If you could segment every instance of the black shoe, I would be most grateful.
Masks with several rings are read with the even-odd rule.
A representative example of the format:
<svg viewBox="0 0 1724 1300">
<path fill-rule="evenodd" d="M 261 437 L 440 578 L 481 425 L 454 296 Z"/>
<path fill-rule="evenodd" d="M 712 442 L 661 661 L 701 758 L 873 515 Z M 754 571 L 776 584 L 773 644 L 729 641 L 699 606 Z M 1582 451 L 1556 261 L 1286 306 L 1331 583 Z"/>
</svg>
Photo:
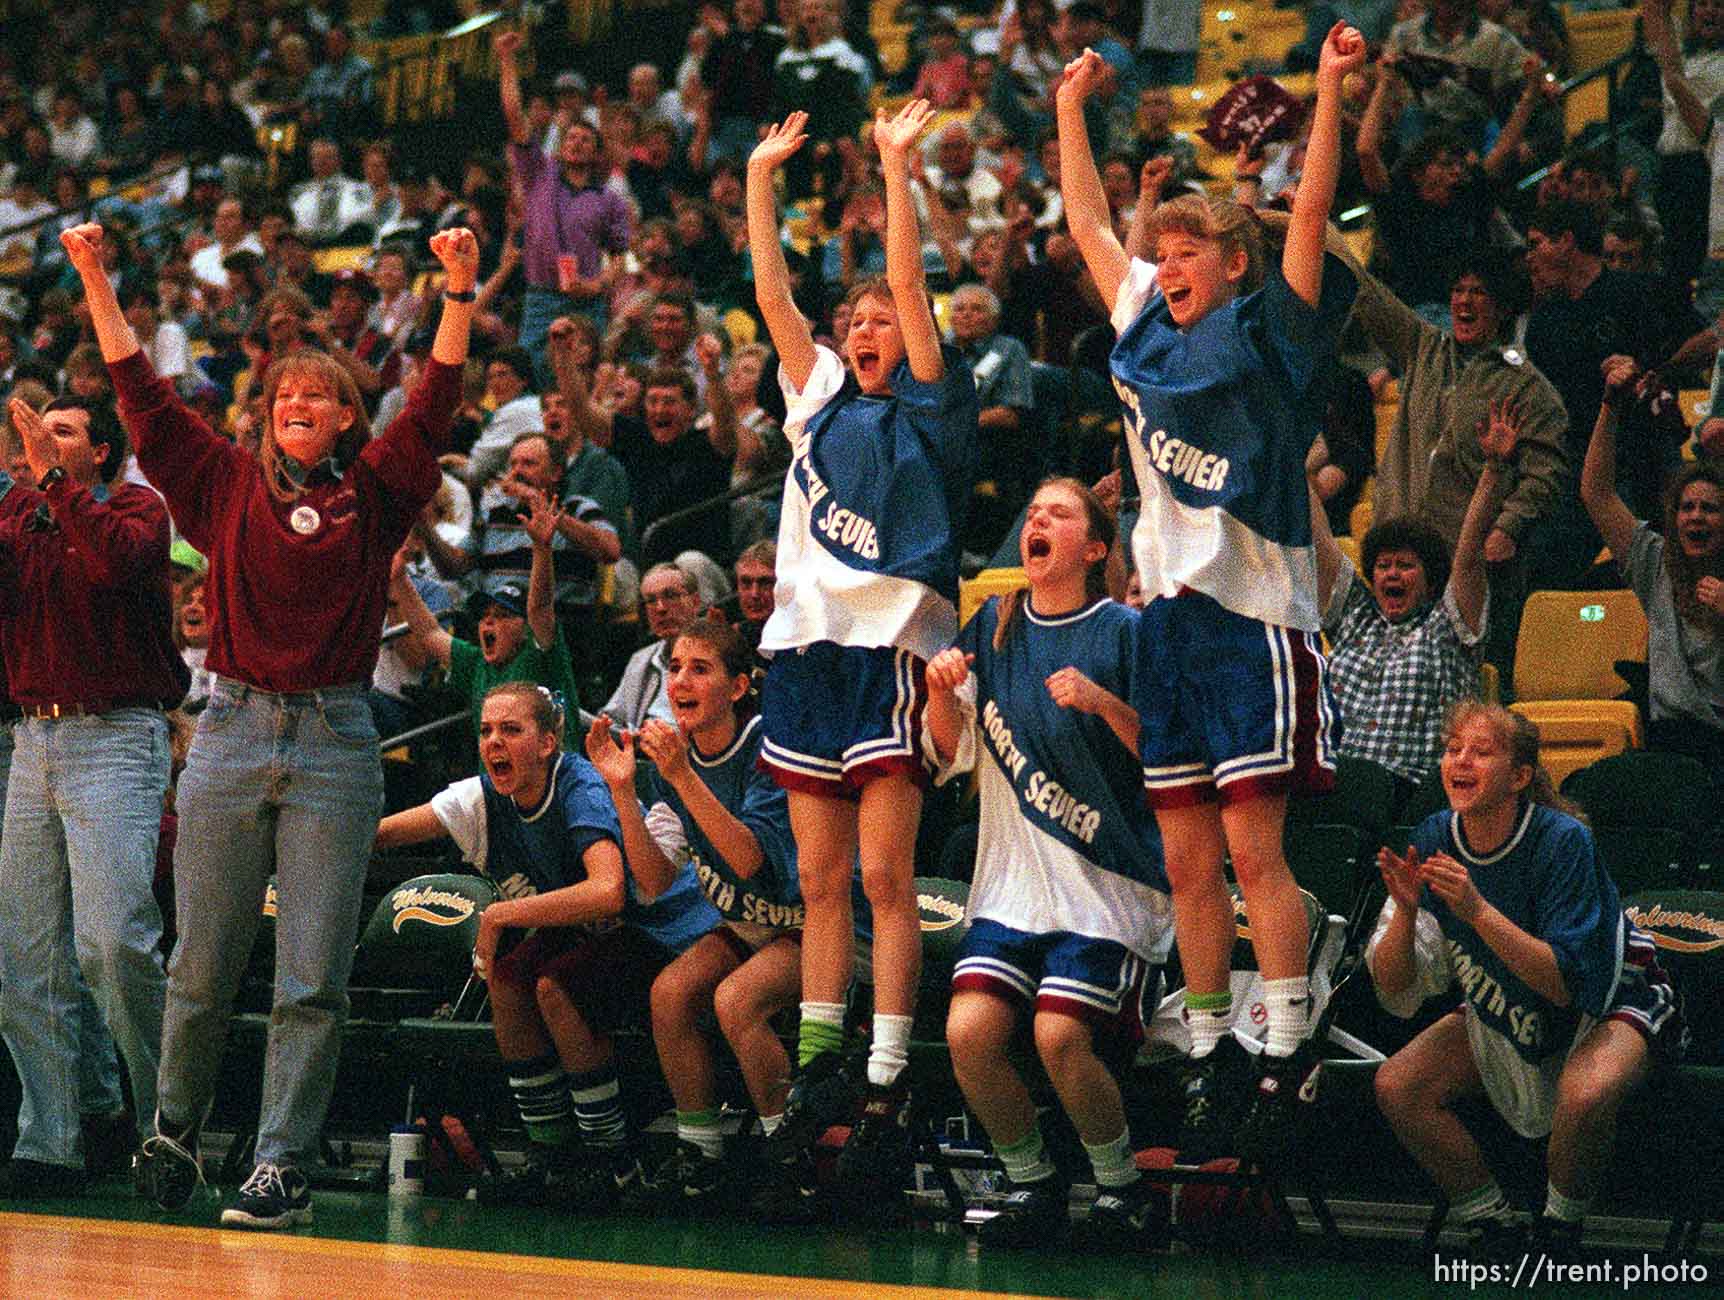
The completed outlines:
<svg viewBox="0 0 1724 1300">
<path fill-rule="evenodd" d="M 81 1120 L 85 1170 L 93 1180 L 127 1172 L 131 1168 L 133 1156 L 138 1146 L 136 1129 L 130 1112 L 122 1111 L 111 1115 L 85 1115 Z"/>
<path fill-rule="evenodd" d="M 678 1215 L 710 1208 L 719 1202 L 719 1194 L 729 1184 L 728 1169 L 723 1160 L 710 1158 L 695 1144 L 679 1140 L 675 1151 L 660 1166 L 630 1188 L 625 1200 L 629 1211 L 657 1215 Z"/>
<path fill-rule="evenodd" d="M 850 1073 L 843 1057 L 835 1052 L 822 1052 L 794 1073 L 786 1100 L 783 1123 L 773 1138 L 774 1142 L 800 1147 L 812 1146 L 830 1126 L 851 1122 L 860 1096 L 860 1088 Z"/>
<path fill-rule="evenodd" d="M 865 1090 L 860 1117 L 838 1158 L 837 1173 L 841 1182 L 886 1193 L 904 1189 L 909 1183 L 914 1167 L 914 1156 L 910 1125 L 910 1100 L 907 1080 L 902 1075 L 894 1084 L 885 1086 L 869 1084 Z"/>
<path fill-rule="evenodd" d="M 1467 1258 L 1475 1263 L 1505 1265 L 1517 1265 L 1525 1258 L 1529 1238 L 1525 1228 L 1507 1217 L 1493 1216 L 1471 1223 L 1468 1230 Z"/>
<path fill-rule="evenodd" d="M 222 1226 L 266 1230 L 278 1230 L 311 1223 L 313 1215 L 309 1183 L 297 1168 L 264 1162 L 258 1164 L 239 1190 L 235 1204 L 223 1210 L 221 1220 Z"/>
<path fill-rule="evenodd" d="M 1190 1061 L 1183 1072 L 1184 1113 L 1175 1143 L 1180 1164 L 1199 1164 L 1233 1152 L 1235 1129 L 1246 1101 L 1251 1060 L 1231 1032 L 1226 1033 L 1208 1055 Z"/>
<path fill-rule="evenodd" d="M 611 1212 L 622 1207 L 645 1177 L 636 1147 L 630 1143 L 614 1149 L 592 1148 L 590 1159 L 577 1169 L 567 1183 L 562 1204 L 573 1212 L 591 1214 Z"/>
<path fill-rule="evenodd" d="M 1538 1252 L 1555 1264 L 1570 1264 L 1580 1262 L 1580 1250 L 1584 1229 L 1584 1223 L 1561 1220 L 1546 1214 L 1539 1217 L 1531 1227 L 1529 1250 Z"/>
<path fill-rule="evenodd" d="M 1171 1237 L 1171 1197 L 1141 1173 L 1136 1181 L 1123 1187 L 1100 1187 L 1088 1216 L 1073 1227 L 1071 1236 L 1073 1247 L 1092 1253 L 1137 1252 L 1166 1249 Z"/>
<path fill-rule="evenodd" d="M 1313 1120 L 1322 1064 L 1314 1044 L 1307 1039 L 1290 1057 L 1259 1056 L 1259 1078 L 1237 1130 L 1236 1145 L 1241 1159 L 1263 1165 L 1284 1162 L 1299 1150 Z"/>
<path fill-rule="evenodd" d="M 570 1185 L 582 1165 L 579 1148 L 571 1145 L 561 1148 L 535 1142 L 529 1144 L 523 1165 L 495 1173 L 487 1171 L 477 1183 L 476 1198 L 482 1204 L 496 1206 L 521 1206 L 542 1207 L 559 1205 L 566 1199 Z"/>
<path fill-rule="evenodd" d="M 89 1177 L 83 1166 L 68 1166 L 22 1158 L 15 1158 L 0 1168 L 0 1200 L 21 1200 L 54 1199 L 79 1196 L 88 1189 Z"/>
<path fill-rule="evenodd" d="M 133 1159 L 134 1183 L 139 1194 L 163 1210 L 173 1212 L 184 1209 L 199 1188 L 207 1186 L 199 1157 L 196 1133 L 183 1133 L 176 1137 L 163 1133 L 158 1115 L 156 1134 L 144 1140 Z"/>
<path fill-rule="evenodd" d="M 807 1145 L 779 1141 L 782 1127 L 769 1142 L 749 1198 L 749 1213 L 759 1223 L 776 1226 L 801 1225 L 821 1222 L 829 1212 L 828 1203 L 818 1184 L 812 1149 Z"/>
<path fill-rule="evenodd" d="M 1010 1190 L 996 1216 L 982 1223 L 977 1230 L 978 1243 L 991 1247 L 1035 1248 L 1055 1244 L 1062 1240 L 1070 1229 L 1068 1185 L 1059 1176 L 1054 1175 L 1028 1184 L 1009 1183 Z"/>
</svg>

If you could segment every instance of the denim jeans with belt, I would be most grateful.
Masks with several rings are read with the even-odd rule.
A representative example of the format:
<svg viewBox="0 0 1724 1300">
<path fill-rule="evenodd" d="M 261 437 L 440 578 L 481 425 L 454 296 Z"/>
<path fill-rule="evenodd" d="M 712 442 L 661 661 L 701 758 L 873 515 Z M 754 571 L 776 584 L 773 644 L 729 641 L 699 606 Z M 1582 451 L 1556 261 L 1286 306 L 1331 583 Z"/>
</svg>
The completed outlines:
<svg viewBox="0 0 1724 1300">
<path fill-rule="evenodd" d="M 82 1164 L 80 1128 L 81 1055 L 97 1049 L 89 1001 L 80 999 L 84 980 L 126 1063 L 141 1118 L 153 1110 L 165 982 L 160 956 L 161 916 L 152 891 L 161 816 L 170 767 L 167 724 L 162 712 L 145 708 L 120 708 L 101 715 L 28 718 L 17 724 L 0 849 L 0 1026 L 18 1068 L 23 1091 L 16 1156 L 63 1165 Z"/>
<path fill-rule="evenodd" d="M 274 872 L 278 884 L 275 983 L 263 1081 L 257 1160 L 282 1165 L 313 1164 L 334 1083 L 368 861 L 382 807 L 383 781 L 377 734 L 363 686 L 354 685 L 278 695 L 219 677 L 199 721 L 177 792 L 176 908 L 179 936 L 170 966 L 159 1088 L 161 1113 L 174 1125 L 201 1121 L 214 1095 L 231 1010 L 252 949 L 268 878 Z"/>
</svg>

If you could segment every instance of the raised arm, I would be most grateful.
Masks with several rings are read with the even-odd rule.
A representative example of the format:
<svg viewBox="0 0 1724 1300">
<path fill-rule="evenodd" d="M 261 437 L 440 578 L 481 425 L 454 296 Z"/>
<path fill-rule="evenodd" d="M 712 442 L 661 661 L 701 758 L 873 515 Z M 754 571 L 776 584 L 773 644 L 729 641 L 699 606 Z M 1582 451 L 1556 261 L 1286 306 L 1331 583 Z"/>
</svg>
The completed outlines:
<svg viewBox="0 0 1724 1300">
<path fill-rule="evenodd" d="M 712 420 L 706 436 L 716 454 L 726 458 L 734 458 L 737 453 L 737 424 L 733 402 L 726 383 L 722 366 L 723 354 L 722 344 L 714 334 L 703 333 L 695 341 L 695 353 L 706 379 L 706 398 Z"/>
<path fill-rule="evenodd" d="M 474 299 L 479 257 L 477 240 L 471 231 L 460 226 L 439 232 L 430 241 L 430 249 L 444 268 L 445 275 L 443 309 L 431 353 L 432 359 L 445 366 L 462 367 L 467 357 L 471 324 L 475 307 Z"/>
<path fill-rule="evenodd" d="M 889 120 L 882 109 L 877 112 L 873 137 L 880 151 L 886 196 L 886 247 L 887 275 L 911 373 L 921 383 L 937 382 L 945 373 L 939 333 L 927 294 L 921 252 L 921 236 L 910 186 L 908 154 L 934 114 L 926 100 L 912 100 Z"/>
<path fill-rule="evenodd" d="M 608 447 L 612 440 L 613 412 L 593 401 L 591 387 L 582 368 L 575 362 L 572 351 L 574 324 L 566 317 L 559 317 L 550 327 L 547 351 L 571 420 L 583 437 L 599 446 Z"/>
<path fill-rule="evenodd" d="M 1607 358 L 1604 365 L 1606 388 L 1585 458 L 1580 481 L 1581 501 L 1620 566 L 1629 551 L 1636 525 L 1634 517 L 1616 490 L 1616 449 L 1617 403 L 1632 400 L 1634 387 L 1641 377 L 1638 365 L 1630 358 L 1618 355 Z"/>
<path fill-rule="evenodd" d="M 1308 492 L 1314 548 L 1316 554 L 1318 611 L 1326 613 L 1337 583 L 1349 562 L 1333 536 L 1324 504 L 1313 481 L 1308 476 Z"/>
<path fill-rule="evenodd" d="M 1114 230 L 1106 197 L 1092 152 L 1083 110 L 1085 101 L 1100 89 L 1106 74 L 1106 63 L 1092 50 L 1088 49 L 1066 66 L 1055 96 L 1061 176 L 1061 196 L 1068 228 L 1094 280 L 1106 309 L 1110 314 L 1130 269 L 1130 261 Z"/>
<path fill-rule="evenodd" d="M 1316 307 L 1320 300 L 1326 227 L 1333 204 L 1340 165 L 1341 102 L 1345 78 L 1364 64 L 1367 43 L 1357 30 L 1337 22 L 1324 40 L 1317 75 L 1317 99 L 1301 177 L 1295 197 L 1282 258 L 1282 273 L 1292 291 L 1309 305 Z"/>
<path fill-rule="evenodd" d="M 398 551 L 392 563 L 390 578 L 390 592 L 402 617 L 409 629 L 408 634 L 437 662 L 446 668 L 450 664 L 453 637 L 438 621 L 419 594 L 407 573 L 404 553 Z"/>
<path fill-rule="evenodd" d="M 1146 161 L 1140 170 L 1138 202 L 1135 207 L 1125 246 L 1128 258 L 1153 261 L 1153 249 L 1149 240 L 1150 218 L 1162 201 L 1166 186 L 1172 174 L 1173 162 L 1168 156 L 1157 156 Z M 1257 168 L 1261 171 L 1261 159 Z"/>
<path fill-rule="evenodd" d="M 786 375 L 799 392 L 806 384 L 815 366 L 816 351 L 809 325 L 793 300 L 789 275 L 779 237 L 779 219 L 773 186 L 775 172 L 803 145 L 808 114 L 799 110 L 769 129 L 751 155 L 747 167 L 746 196 L 750 250 L 758 305 Z"/>
<path fill-rule="evenodd" d="M 524 525 L 532 544 L 527 603 L 527 623 L 535 644 L 540 650 L 549 650 L 555 642 L 557 627 L 554 605 L 555 585 L 553 542 L 561 513 L 554 501 L 541 492 L 534 491 L 524 499 L 529 511 Z"/>
<path fill-rule="evenodd" d="M 519 30 L 501 30 L 494 39 L 493 46 L 498 66 L 501 103 L 510 139 L 513 144 L 526 145 L 530 138 L 530 129 L 524 109 L 520 76 L 515 57 L 524 44 L 524 36 Z"/>
<path fill-rule="evenodd" d="M 1374 194 L 1381 195 L 1390 190 L 1391 178 L 1382 156 L 1382 144 L 1388 122 L 1400 105 L 1400 77 L 1397 65 L 1399 57 L 1386 50 L 1378 62 L 1377 79 L 1360 124 L 1356 145 L 1361 174 L 1367 188 Z"/>
<path fill-rule="evenodd" d="M 1687 78 L 1681 50 L 1671 17 L 1671 0 L 1646 0 L 1641 7 L 1645 40 L 1660 69 L 1664 84 L 1676 105 L 1679 116 L 1696 139 L 1705 142 L 1710 128 L 1710 115 Z"/>
<path fill-rule="evenodd" d="M 61 233 L 60 240 L 69 261 L 80 277 L 93 328 L 105 362 L 111 364 L 124 360 L 140 351 L 140 345 L 121 308 L 102 261 L 101 250 L 104 233 L 100 224 L 87 223 Z"/>
<path fill-rule="evenodd" d="M 1463 620 L 1474 633 L 1481 632 L 1487 585 L 1485 561 L 1485 541 L 1495 516 L 1495 499 L 1506 464 L 1512 456 L 1525 415 L 1518 406 L 1507 401 L 1491 403 L 1489 423 L 1479 439 L 1486 457 L 1457 536 L 1449 585 Z"/>
<path fill-rule="evenodd" d="M 1535 56 L 1528 56 L 1523 65 L 1524 86 L 1512 111 L 1504 123 L 1492 148 L 1482 162 L 1482 170 L 1493 180 L 1497 180 L 1514 160 L 1539 99 L 1547 85 L 1554 86 L 1555 82 L 1547 82 L 1545 64 Z"/>
</svg>

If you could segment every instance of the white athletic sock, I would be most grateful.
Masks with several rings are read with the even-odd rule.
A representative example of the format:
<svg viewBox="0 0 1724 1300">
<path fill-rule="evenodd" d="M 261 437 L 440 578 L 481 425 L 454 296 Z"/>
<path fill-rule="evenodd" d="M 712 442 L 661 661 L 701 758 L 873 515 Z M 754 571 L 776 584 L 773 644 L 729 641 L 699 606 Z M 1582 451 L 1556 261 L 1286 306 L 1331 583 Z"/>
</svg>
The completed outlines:
<svg viewBox="0 0 1724 1300">
<path fill-rule="evenodd" d="M 1054 1175 L 1055 1169 L 1046 1157 L 1042 1135 L 1038 1124 L 1016 1143 L 1007 1145 L 995 1144 L 995 1151 L 1012 1183 L 1020 1186 L 1046 1180 Z"/>
<path fill-rule="evenodd" d="M 887 1087 L 893 1084 L 908 1063 L 908 1048 L 913 1021 L 912 1016 L 875 1013 L 873 1017 L 872 1030 L 872 1043 L 867 1065 L 868 1082 L 874 1086 Z"/>
<path fill-rule="evenodd" d="M 709 1108 L 701 1111 L 691 1112 L 677 1111 L 677 1136 L 679 1141 L 689 1143 L 697 1147 L 706 1158 L 716 1160 L 721 1159 L 724 1152 L 724 1137 L 717 1108 Z"/>
<path fill-rule="evenodd" d="M 1123 1131 L 1115 1140 L 1093 1145 L 1084 1142 L 1098 1186 L 1108 1188 L 1128 1186 L 1136 1181 L 1140 1175 L 1130 1143 L 1128 1131 Z"/>
<path fill-rule="evenodd" d="M 1308 977 L 1299 976 L 1282 979 L 1266 979 L 1263 984 L 1268 1030 L 1265 1045 L 1266 1054 L 1273 1057 L 1291 1057 L 1308 1034 L 1310 1001 Z"/>
<path fill-rule="evenodd" d="M 1459 1223 L 1472 1223 L 1491 1218 L 1507 1217 L 1510 1208 L 1500 1185 L 1494 1179 L 1474 1191 L 1453 1201 L 1450 1208 L 1452 1218 Z"/>
<path fill-rule="evenodd" d="M 1547 1183 L 1547 1196 L 1545 1214 L 1549 1217 L 1568 1223 L 1582 1223 L 1590 1206 L 1590 1198 L 1573 1198 L 1566 1196 L 1557 1189 L 1553 1183 Z"/>
</svg>

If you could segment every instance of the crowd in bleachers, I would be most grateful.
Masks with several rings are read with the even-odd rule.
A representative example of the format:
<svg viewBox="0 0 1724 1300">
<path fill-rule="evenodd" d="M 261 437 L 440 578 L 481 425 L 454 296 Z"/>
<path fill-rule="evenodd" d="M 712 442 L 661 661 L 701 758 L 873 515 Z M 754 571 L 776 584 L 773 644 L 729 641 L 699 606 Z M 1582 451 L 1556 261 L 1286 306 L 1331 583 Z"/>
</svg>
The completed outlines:
<svg viewBox="0 0 1724 1300">
<path fill-rule="evenodd" d="M 1724 93 L 1724 5 L 1646 0 L 1621 83 L 1622 131 L 1575 119 L 1561 82 L 1578 68 L 1562 9 L 1540 0 L 1335 0 L 1303 7 L 1273 43 L 1216 49 L 1215 17 L 1190 0 L 1012 0 L 942 5 L 749 0 L 693 5 L 681 50 L 605 77 L 552 5 L 535 30 L 497 23 L 471 119 L 444 123 L 460 153 L 391 130 L 373 67 L 394 35 L 446 25 L 452 5 L 391 3 L 362 23 L 342 4 L 163 0 L 134 7 L 17 5 L 0 40 L 0 390 L 9 399 L 0 550 L 68 523 L 38 454 L 42 422 L 85 412 L 86 486 L 138 513 L 136 575 L 154 603 L 119 601 L 72 634 L 138 675 L 135 681 L 45 683 L 7 641 L 12 722 L 143 707 L 150 771 L 116 779 L 138 806 L 165 792 L 167 810 L 125 878 L 170 877 L 175 780 L 201 715 L 233 708 L 208 657 L 232 668 L 233 570 L 262 560 L 202 522 L 139 459 L 141 413 L 162 409 L 92 314 L 90 275 L 103 276 L 146 362 L 188 414 L 253 458 L 272 488 L 339 474 L 449 390 L 449 422 L 387 568 L 384 647 L 365 694 L 364 744 L 464 712 L 456 742 L 414 741 L 389 811 L 404 816 L 453 765 L 466 775 L 501 686 L 543 685 L 564 717 L 603 714 L 633 738 L 679 722 L 670 666 L 692 625 L 731 678 L 765 679 L 760 630 L 798 576 L 776 565 L 782 499 L 799 427 L 751 234 L 749 159 L 768 124 L 806 113 L 807 145 L 784 156 L 772 213 L 791 297 L 814 343 L 842 349 L 869 283 L 893 272 L 887 176 L 872 108 L 913 97 L 938 111 L 905 157 L 919 264 L 943 347 L 974 379 L 978 436 L 953 547 L 978 593 L 1021 586 L 1019 537 L 1039 484 L 1053 474 L 1091 484 L 1110 517 L 1109 590 L 1141 608 L 1128 537 L 1141 503 L 1108 364 L 1117 286 L 1100 289 L 1063 197 L 1058 96 L 1072 62 L 1092 49 L 1103 65 L 1081 109 L 1113 235 L 1129 256 L 1153 258 L 1157 210 L 1186 194 L 1234 198 L 1275 241 L 1285 236 L 1318 113 L 1311 72 L 1337 19 L 1364 34 L 1371 56 L 1341 84 L 1338 177 L 1326 247 L 1358 285 L 1345 327 L 1313 388 L 1312 553 L 1344 755 L 1388 770 L 1398 811 L 1435 797 L 1450 707 L 1477 694 L 1512 702 L 1584 761 L 1636 746 L 1686 755 L 1724 773 L 1724 406 L 1724 199 L 1713 105 Z M 50 1104 L 26 1083 L 27 1114 L 56 1137 L 29 1147 L 45 1187 L 82 1185 L 59 1169 L 82 1119 L 93 1159 L 122 1104 L 118 1062 L 128 1064 L 140 1135 L 196 1152 L 196 1114 L 174 1133 L 151 1124 L 164 982 L 147 921 L 85 934 L 76 946 L 90 985 L 34 993 L 58 1018 L 53 1051 L 86 1059 L 84 1096 Z M 1644 619 L 1640 640 L 1574 695 L 1603 696 L 1539 714 L 1525 647 L 1550 634 L 1537 593 L 1628 590 Z M 318 353 L 359 410 L 315 463 L 282 464 L 280 362 Z M 516 1063 L 558 1046 L 556 1007 L 534 1011 L 532 972 L 517 962 L 514 1011 L 531 1023 Z M 1580 620 L 1633 615 L 1599 593 L 1554 605 Z M 302 1195 L 278 1174 L 253 1197 L 262 1219 Z M 322 605 L 372 614 L 361 572 Z M 473 285 L 449 249 L 450 230 L 472 232 Z M 694 1079 L 678 1110 L 710 1113 L 711 1086 Z M 278 616 L 303 633 L 315 591 Z M 324 521 L 303 505 L 284 516 L 304 536 Z M 75 263 L 93 222 L 100 272 Z M 2 1015 L 13 1055 L 38 1047 Z M 37 490 L 13 525 L 4 494 Z M 607 1088 L 599 1053 L 575 1075 Z M 291 698 L 300 677 L 251 683 Z M 677 967 L 709 997 L 718 975 Z M 293 1118 L 314 1128 L 315 1086 Z M 429 838 L 427 821 L 387 842 Z"/>
</svg>

